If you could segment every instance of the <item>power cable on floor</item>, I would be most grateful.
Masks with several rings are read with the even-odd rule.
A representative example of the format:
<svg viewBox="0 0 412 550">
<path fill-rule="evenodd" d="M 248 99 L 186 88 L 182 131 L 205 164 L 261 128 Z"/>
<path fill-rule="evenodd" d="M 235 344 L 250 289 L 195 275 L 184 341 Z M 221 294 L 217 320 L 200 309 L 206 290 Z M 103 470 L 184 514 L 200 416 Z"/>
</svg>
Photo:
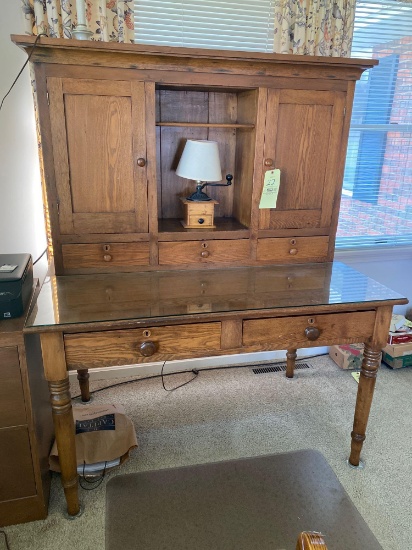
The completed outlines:
<svg viewBox="0 0 412 550">
<path fill-rule="evenodd" d="M 4 536 L 5 545 L 7 550 L 11 550 L 9 544 L 8 538 L 6 532 L 3 530 L 1 530 L 0 533 L 1 534 Z"/>
<path fill-rule="evenodd" d="M 93 394 L 119 386 L 161 377 L 163 389 L 166 391 L 173 391 L 186 385 L 198 377 L 200 371 L 197 369 L 191 369 L 191 372 L 195 375 L 191 379 L 180 385 L 174 388 L 167 389 L 164 384 L 164 377 L 179 374 L 183 374 L 189 372 L 188 370 L 164 374 L 163 370 L 167 362 L 165 360 L 162 365 L 161 372 L 160 374 L 119 382 L 89 392 Z M 243 365 L 230 365 L 218 367 L 210 367 L 200 369 L 203 371 L 219 370 L 235 368 L 250 368 L 250 362 Z M 297 358 L 296 361 L 308 360 L 314 358 L 329 355 L 326 353 Z M 82 395 L 80 394 L 72 397 L 72 400 L 78 399 Z M 284 363 L 284 360 L 279 360 L 270 362 L 274 363 Z"/>
</svg>

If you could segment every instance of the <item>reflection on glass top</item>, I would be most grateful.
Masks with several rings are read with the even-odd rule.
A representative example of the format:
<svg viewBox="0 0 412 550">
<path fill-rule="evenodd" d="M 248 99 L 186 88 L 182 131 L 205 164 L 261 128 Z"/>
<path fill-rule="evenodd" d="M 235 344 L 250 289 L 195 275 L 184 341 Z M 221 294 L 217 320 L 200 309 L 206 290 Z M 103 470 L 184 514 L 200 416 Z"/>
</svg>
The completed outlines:
<svg viewBox="0 0 412 550">
<path fill-rule="evenodd" d="M 163 317 L 260 310 L 279 308 L 328 305 L 333 304 L 358 304 L 386 302 L 399 303 L 408 302 L 402 296 L 366 276 L 339 262 L 327 263 L 204 270 L 170 271 L 60 276 L 47 278 L 42 288 L 36 305 L 26 324 L 26 328 L 59 325 L 66 325 L 121 320 L 153 319 Z"/>
</svg>

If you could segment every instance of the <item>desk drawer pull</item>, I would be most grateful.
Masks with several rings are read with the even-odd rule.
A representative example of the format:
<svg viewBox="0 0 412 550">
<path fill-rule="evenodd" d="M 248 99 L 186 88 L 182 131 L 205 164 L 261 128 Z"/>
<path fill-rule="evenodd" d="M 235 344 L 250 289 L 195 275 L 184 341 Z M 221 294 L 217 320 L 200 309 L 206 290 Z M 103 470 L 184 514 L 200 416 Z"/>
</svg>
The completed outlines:
<svg viewBox="0 0 412 550">
<path fill-rule="evenodd" d="M 319 338 L 320 334 L 320 330 L 316 327 L 310 326 L 312 327 L 307 327 L 304 332 L 305 332 L 305 336 L 306 336 L 308 340 L 313 341 L 317 340 Z"/>
<path fill-rule="evenodd" d="M 200 254 L 201 257 L 204 258 L 210 257 L 209 256 L 209 251 L 205 250 L 203 250 Z"/>
<path fill-rule="evenodd" d="M 151 341 L 147 341 L 142 343 L 139 347 L 140 351 L 143 356 L 148 357 L 152 356 L 156 351 L 156 346 L 154 342 Z"/>
<path fill-rule="evenodd" d="M 289 250 L 289 254 L 294 255 L 296 255 L 298 251 L 297 250 L 296 248 L 293 248 Z"/>
<path fill-rule="evenodd" d="M 106 262 L 110 262 L 112 260 L 112 256 L 109 254 L 107 254 L 103 256 L 104 261 Z"/>
</svg>

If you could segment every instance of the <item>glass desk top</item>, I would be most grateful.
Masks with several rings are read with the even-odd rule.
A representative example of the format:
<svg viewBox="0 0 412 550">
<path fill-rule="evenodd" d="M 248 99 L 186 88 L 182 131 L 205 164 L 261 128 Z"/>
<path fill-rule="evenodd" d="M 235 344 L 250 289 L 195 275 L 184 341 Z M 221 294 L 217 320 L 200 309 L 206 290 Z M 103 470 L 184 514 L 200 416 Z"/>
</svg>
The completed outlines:
<svg viewBox="0 0 412 550">
<path fill-rule="evenodd" d="M 342 304 L 358 306 L 368 304 L 372 306 L 404 304 L 408 302 L 406 298 L 340 262 L 324 263 L 193 270 L 56 276 L 47 277 L 43 285 L 35 307 L 26 322 L 26 329 L 39 331 L 43 328 L 90 323 L 163 318 L 168 317 L 236 312 L 250 312 L 256 310 Z"/>
</svg>

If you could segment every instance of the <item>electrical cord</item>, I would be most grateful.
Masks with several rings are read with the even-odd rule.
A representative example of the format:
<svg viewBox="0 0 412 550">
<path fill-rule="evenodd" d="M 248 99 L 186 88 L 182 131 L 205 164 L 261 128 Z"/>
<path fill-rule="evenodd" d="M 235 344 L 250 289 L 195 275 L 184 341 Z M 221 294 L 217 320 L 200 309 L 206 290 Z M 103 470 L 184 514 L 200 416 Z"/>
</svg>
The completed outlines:
<svg viewBox="0 0 412 550">
<path fill-rule="evenodd" d="M 5 545 L 7 550 L 11 550 L 10 549 L 8 538 L 6 532 L 3 530 L 1 530 L 0 533 L 1 534 L 4 536 Z"/>
<path fill-rule="evenodd" d="M 85 474 L 85 468 L 86 464 L 87 463 L 83 462 L 83 467 L 82 476 L 79 477 L 79 483 L 83 490 L 93 490 L 99 487 L 105 478 L 107 463 L 105 460 L 103 472 L 100 476 L 89 476 L 91 477 L 95 477 L 96 479 L 91 480 L 86 478 L 88 477 Z M 88 486 L 83 484 L 83 483 L 90 484 L 88 485 L 93 485 L 93 487 L 86 487 Z"/>
<path fill-rule="evenodd" d="M 165 387 L 163 370 L 166 363 L 166 361 L 164 361 L 161 370 L 161 378 L 162 386 L 165 391 L 170 392 L 180 388 L 188 384 L 194 380 L 198 375 L 199 371 L 195 369 L 192 369 L 192 373 L 195 375 L 192 378 L 185 382 L 173 388 L 167 388 Z M 171 373 L 169 374 L 174 374 L 172 373 Z"/>
<path fill-rule="evenodd" d="M 161 377 L 163 389 L 166 391 L 172 391 L 190 383 L 198 376 L 200 370 L 192 369 L 192 373 L 196 375 L 188 381 L 174 388 L 169 389 L 164 386 L 164 376 L 168 376 L 176 374 L 182 374 L 190 371 L 180 371 L 164 374 L 163 372 L 166 361 L 164 361 L 162 365 L 161 373 L 157 375 L 153 375 L 126 381 L 120 382 L 91 391 L 90 394 L 94 394 L 109 389 L 120 386 L 157 378 Z M 219 370 L 235 368 L 244 368 L 251 367 L 250 363 L 243 365 L 230 365 L 218 367 L 203 368 L 202 371 Z M 297 358 L 296 361 L 300 361 L 318 357 L 326 356 L 327 352 L 319 354 L 301 357 Z M 80 394 L 72 397 L 72 400 L 78 399 L 82 395 Z M 271 362 L 275 363 L 283 363 L 285 360 L 279 360 Z"/>
<path fill-rule="evenodd" d="M 33 266 L 42 258 L 47 251 L 47 247 L 38 258 L 33 262 Z"/>
<path fill-rule="evenodd" d="M 0 105 L 0 109 L 1 111 L 4 102 L 7 97 L 16 83 L 30 59 L 41 36 L 46 36 L 47 38 L 47 33 L 41 33 L 36 36 L 36 37 L 35 41 L 28 57 L 9 89 L 3 98 Z"/>
</svg>

